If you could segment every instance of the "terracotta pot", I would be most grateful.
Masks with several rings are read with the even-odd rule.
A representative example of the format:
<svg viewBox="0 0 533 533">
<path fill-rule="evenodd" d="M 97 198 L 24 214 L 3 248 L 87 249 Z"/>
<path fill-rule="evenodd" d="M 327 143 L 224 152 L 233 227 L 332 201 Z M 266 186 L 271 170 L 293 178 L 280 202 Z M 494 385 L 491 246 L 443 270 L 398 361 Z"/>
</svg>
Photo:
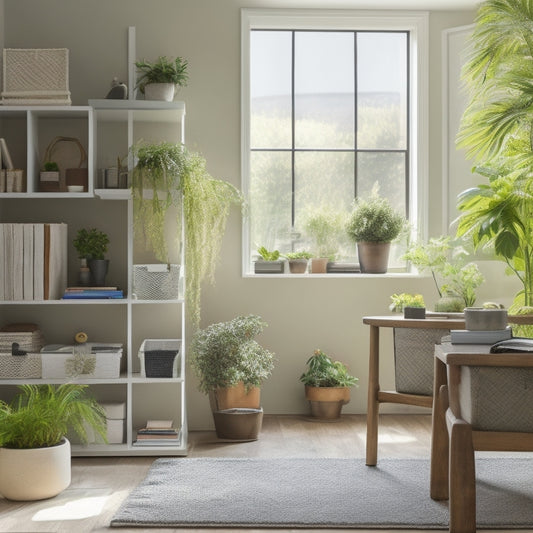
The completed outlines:
<svg viewBox="0 0 533 533">
<path fill-rule="evenodd" d="M 330 419 L 335 419 L 340 417 L 342 406 L 346 404 L 350 401 L 350 389 L 347 387 L 313 387 L 305 385 L 305 392 L 306 398 L 310 403 L 311 413 L 315 418 Z"/>
<path fill-rule="evenodd" d="M 57 495 L 69 486 L 71 481 L 71 462 L 70 443 L 66 438 L 58 445 L 44 448 L 22 449 L 0 448 L 0 492 L 5 498 L 18 501 L 25 501 L 46 499 Z"/>
<path fill-rule="evenodd" d="M 308 264 L 308 260 L 306 259 L 291 259 L 290 258 L 289 263 L 290 272 L 294 274 L 301 274 L 306 273 Z"/>
<path fill-rule="evenodd" d="M 388 262 L 390 247 L 390 243 L 360 242 L 357 245 L 360 268 L 362 273 L 386 273 L 388 268 Z"/>
<path fill-rule="evenodd" d="M 312 258 L 311 261 L 311 273 L 327 273 L 327 268 L 328 258 Z"/>
<path fill-rule="evenodd" d="M 236 386 L 228 388 L 218 388 L 210 392 L 209 397 L 212 412 L 236 408 L 260 409 L 260 387 L 253 387 L 247 390 L 246 389 L 243 382 L 239 382 Z"/>
</svg>

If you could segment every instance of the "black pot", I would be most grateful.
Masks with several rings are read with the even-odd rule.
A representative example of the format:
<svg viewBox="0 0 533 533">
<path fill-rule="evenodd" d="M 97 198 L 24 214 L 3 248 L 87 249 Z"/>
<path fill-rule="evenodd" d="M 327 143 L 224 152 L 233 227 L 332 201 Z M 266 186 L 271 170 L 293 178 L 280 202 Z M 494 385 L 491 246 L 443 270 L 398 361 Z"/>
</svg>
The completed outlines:
<svg viewBox="0 0 533 533">
<path fill-rule="evenodd" d="M 105 286 L 105 279 L 108 271 L 109 263 L 109 259 L 90 259 L 88 263 L 91 274 L 91 280 L 93 285 L 98 286 Z"/>
</svg>

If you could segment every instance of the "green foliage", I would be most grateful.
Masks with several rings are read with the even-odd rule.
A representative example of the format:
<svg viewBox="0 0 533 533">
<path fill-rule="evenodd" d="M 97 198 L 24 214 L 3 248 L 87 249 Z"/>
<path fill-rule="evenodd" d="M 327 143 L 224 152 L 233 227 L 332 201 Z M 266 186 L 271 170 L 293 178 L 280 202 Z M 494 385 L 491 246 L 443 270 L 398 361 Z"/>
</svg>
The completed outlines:
<svg viewBox="0 0 533 533">
<path fill-rule="evenodd" d="M 309 386 L 318 387 L 350 387 L 356 385 L 359 379 L 349 374 L 346 366 L 341 361 L 335 361 L 321 350 L 317 349 L 307 362 L 308 370 L 300 376 L 300 381 Z"/>
<path fill-rule="evenodd" d="M 523 284 L 523 302 L 528 306 L 533 305 L 533 186 L 531 172 L 533 160 L 533 6 L 530 0 L 487 0 L 480 5 L 471 42 L 471 54 L 463 72 L 470 94 L 470 100 L 461 122 L 458 143 L 476 163 L 475 171 L 488 178 L 488 182 L 463 192 L 458 198 L 458 207 L 461 212 L 457 235 L 470 237 L 475 245 L 493 251 L 499 259 L 504 261 Z"/>
<path fill-rule="evenodd" d="M 338 255 L 339 247 L 344 232 L 345 218 L 345 213 L 326 205 L 321 205 L 317 207 L 310 208 L 304 218 L 304 231 L 306 235 L 310 240 L 313 251 L 313 256 L 319 258 L 328 258 L 332 260 Z"/>
<path fill-rule="evenodd" d="M 367 242 L 386 243 L 394 241 L 406 225 L 406 221 L 405 216 L 395 210 L 387 199 L 379 196 L 377 188 L 374 187 L 369 198 L 365 199 L 358 197 L 354 202 L 353 209 L 346 226 L 346 230 L 354 242 Z"/>
<path fill-rule="evenodd" d="M 136 87 L 144 94 L 146 85 L 152 83 L 172 83 L 179 86 L 186 86 L 188 78 L 187 69 L 188 61 L 179 56 L 174 59 L 169 59 L 165 56 L 161 56 L 153 63 L 145 60 L 137 61 L 135 65 L 141 74 L 137 82 Z"/>
<path fill-rule="evenodd" d="M 177 217 L 173 225 L 172 233 L 179 243 L 182 234 L 181 221 L 182 208 L 186 234 L 187 245 L 185 252 L 187 310 L 195 327 L 199 324 L 201 285 L 204 280 L 214 282 L 214 274 L 230 208 L 234 204 L 242 206 L 242 196 L 236 188 L 226 181 L 215 179 L 208 173 L 205 160 L 200 154 L 189 151 L 182 145 L 168 143 L 150 144 L 140 143 L 131 148 L 138 162 L 132 172 L 132 187 L 135 237 L 152 250 L 158 260 L 169 263 L 168 245 L 165 233 L 165 223 L 173 207 L 177 210 Z"/>
<path fill-rule="evenodd" d="M 44 163 L 44 171 L 48 172 L 59 171 L 59 167 L 57 163 L 52 161 L 48 161 Z"/>
<path fill-rule="evenodd" d="M 254 337 L 260 334 L 267 325 L 258 315 L 238 316 L 231 321 L 213 324 L 202 330 L 198 330 L 194 335 L 191 344 L 191 364 L 199 380 L 199 390 L 206 393 L 218 387 L 231 387 L 243 380 L 245 387 L 259 386 L 270 375 L 274 365 L 274 354 L 264 348 L 255 341 Z"/>
<path fill-rule="evenodd" d="M 58 444 L 67 433 L 69 429 L 73 429 L 79 436 L 83 442 L 87 442 L 86 424 L 92 428 L 107 442 L 106 431 L 106 418 L 104 409 L 93 399 L 86 395 L 87 385 L 65 384 L 59 386 L 49 385 L 19 385 L 20 392 L 10 404 L 0 401 L 0 447 L 27 449 L 52 446 Z"/>
<path fill-rule="evenodd" d="M 269 251 L 263 246 L 258 248 L 258 252 L 261 257 L 264 261 L 275 261 L 279 260 L 280 256 L 280 252 L 277 250 Z"/>
<path fill-rule="evenodd" d="M 426 243 L 413 243 L 402 257 L 402 259 L 409 261 L 421 272 L 431 272 L 435 285 L 440 297 L 444 295 L 458 295 L 464 302 L 463 307 L 469 307 L 474 305 L 476 298 L 475 290 L 483 283 L 484 278 L 475 262 L 467 262 L 468 253 L 459 243 L 451 241 L 451 237 L 432 238 Z"/>
<path fill-rule="evenodd" d="M 95 228 L 87 229 L 83 228 L 78 231 L 77 236 L 73 243 L 78 253 L 79 258 L 96 259 L 104 259 L 106 253 L 108 249 L 109 239 L 105 233 Z"/>
<path fill-rule="evenodd" d="M 284 254 L 285 257 L 290 260 L 305 259 L 311 259 L 313 256 L 313 254 L 309 252 L 303 251 L 299 251 L 301 252 L 291 252 Z"/>
<path fill-rule="evenodd" d="M 391 304 L 389 305 L 389 309 L 394 312 L 403 312 L 405 307 L 413 307 L 424 308 L 425 304 L 422 294 L 417 294 L 401 293 L 391 295 Z"/>
</svg>

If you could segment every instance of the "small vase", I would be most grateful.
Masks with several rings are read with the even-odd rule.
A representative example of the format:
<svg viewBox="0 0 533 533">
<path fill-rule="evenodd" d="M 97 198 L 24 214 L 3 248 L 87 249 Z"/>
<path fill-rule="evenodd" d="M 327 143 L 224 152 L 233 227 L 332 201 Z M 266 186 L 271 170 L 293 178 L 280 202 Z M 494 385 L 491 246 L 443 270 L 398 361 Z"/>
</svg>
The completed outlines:
<svg viewBox="0 0 533 533">
<path fill-rule="evenodd" d="M 87 259 L 83 258 L 80 260 L 79 283 L 80 286 L 89 286 L 91 282 L 91 275 L 89 267 L 87 265 Z"/>
<path fill-rule="evenodd" d="M 93 259 L 89 261 L 89 267 L 91 275 L 91 280 L 93 285 L 98 286 L 105 286 L 105 280 L 108 270 L 109 264 L 109 260 L 105 259 Z"/>
</svg>

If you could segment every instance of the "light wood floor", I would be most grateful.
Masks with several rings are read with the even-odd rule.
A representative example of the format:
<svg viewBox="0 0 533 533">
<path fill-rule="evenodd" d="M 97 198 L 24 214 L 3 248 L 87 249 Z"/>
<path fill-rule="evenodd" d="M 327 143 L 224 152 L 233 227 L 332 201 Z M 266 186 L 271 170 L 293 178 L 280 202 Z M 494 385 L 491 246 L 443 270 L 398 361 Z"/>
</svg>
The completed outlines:
<svg viewBox="0 0 533 533">
<path fill-rule="evenodd" d="M 128 494 L 144 477 L 155 457 L 72 458 L 72 482 L 70 487 L 58 497 L 45 501 L 24 503 L 10 502 L 0 498 L 0 533 L 29 533 L 40 532 L 71 533 L 102 532 L 131 533 L 163 531 L 167 532 L 188 531 L 181 529 L 149 529 L 109 528 L 108 524 L 118 507 Z M 301 416 L 265 416 L 260 437 L 257 441 L 246 443 L 230 443 L 217 441 L 215 432 L 191 432 L 189 457 L 222 457 L 351 457 L 364 461 L 366 424 L 364 416 L 347 415 L 335 422 L 320 422 Z M 380 421 L 378 458 L 402 457 L 429 458 L 430 436 L 430 415 L 381 415 Z M 206 531 L 213 533 L 226 533 L 229 529 L 187 530 L 196 533 Z M 274 533 L 280 530 L 247 530 Z M 340 530 L 310 530 L 316 532 Z M 310 531 L 297 529 L 298 533 Z M 361 533 L 369 530 L 355 530 Z M 384 533 L 388 530 L 378 530 Z"/>
</svg>

